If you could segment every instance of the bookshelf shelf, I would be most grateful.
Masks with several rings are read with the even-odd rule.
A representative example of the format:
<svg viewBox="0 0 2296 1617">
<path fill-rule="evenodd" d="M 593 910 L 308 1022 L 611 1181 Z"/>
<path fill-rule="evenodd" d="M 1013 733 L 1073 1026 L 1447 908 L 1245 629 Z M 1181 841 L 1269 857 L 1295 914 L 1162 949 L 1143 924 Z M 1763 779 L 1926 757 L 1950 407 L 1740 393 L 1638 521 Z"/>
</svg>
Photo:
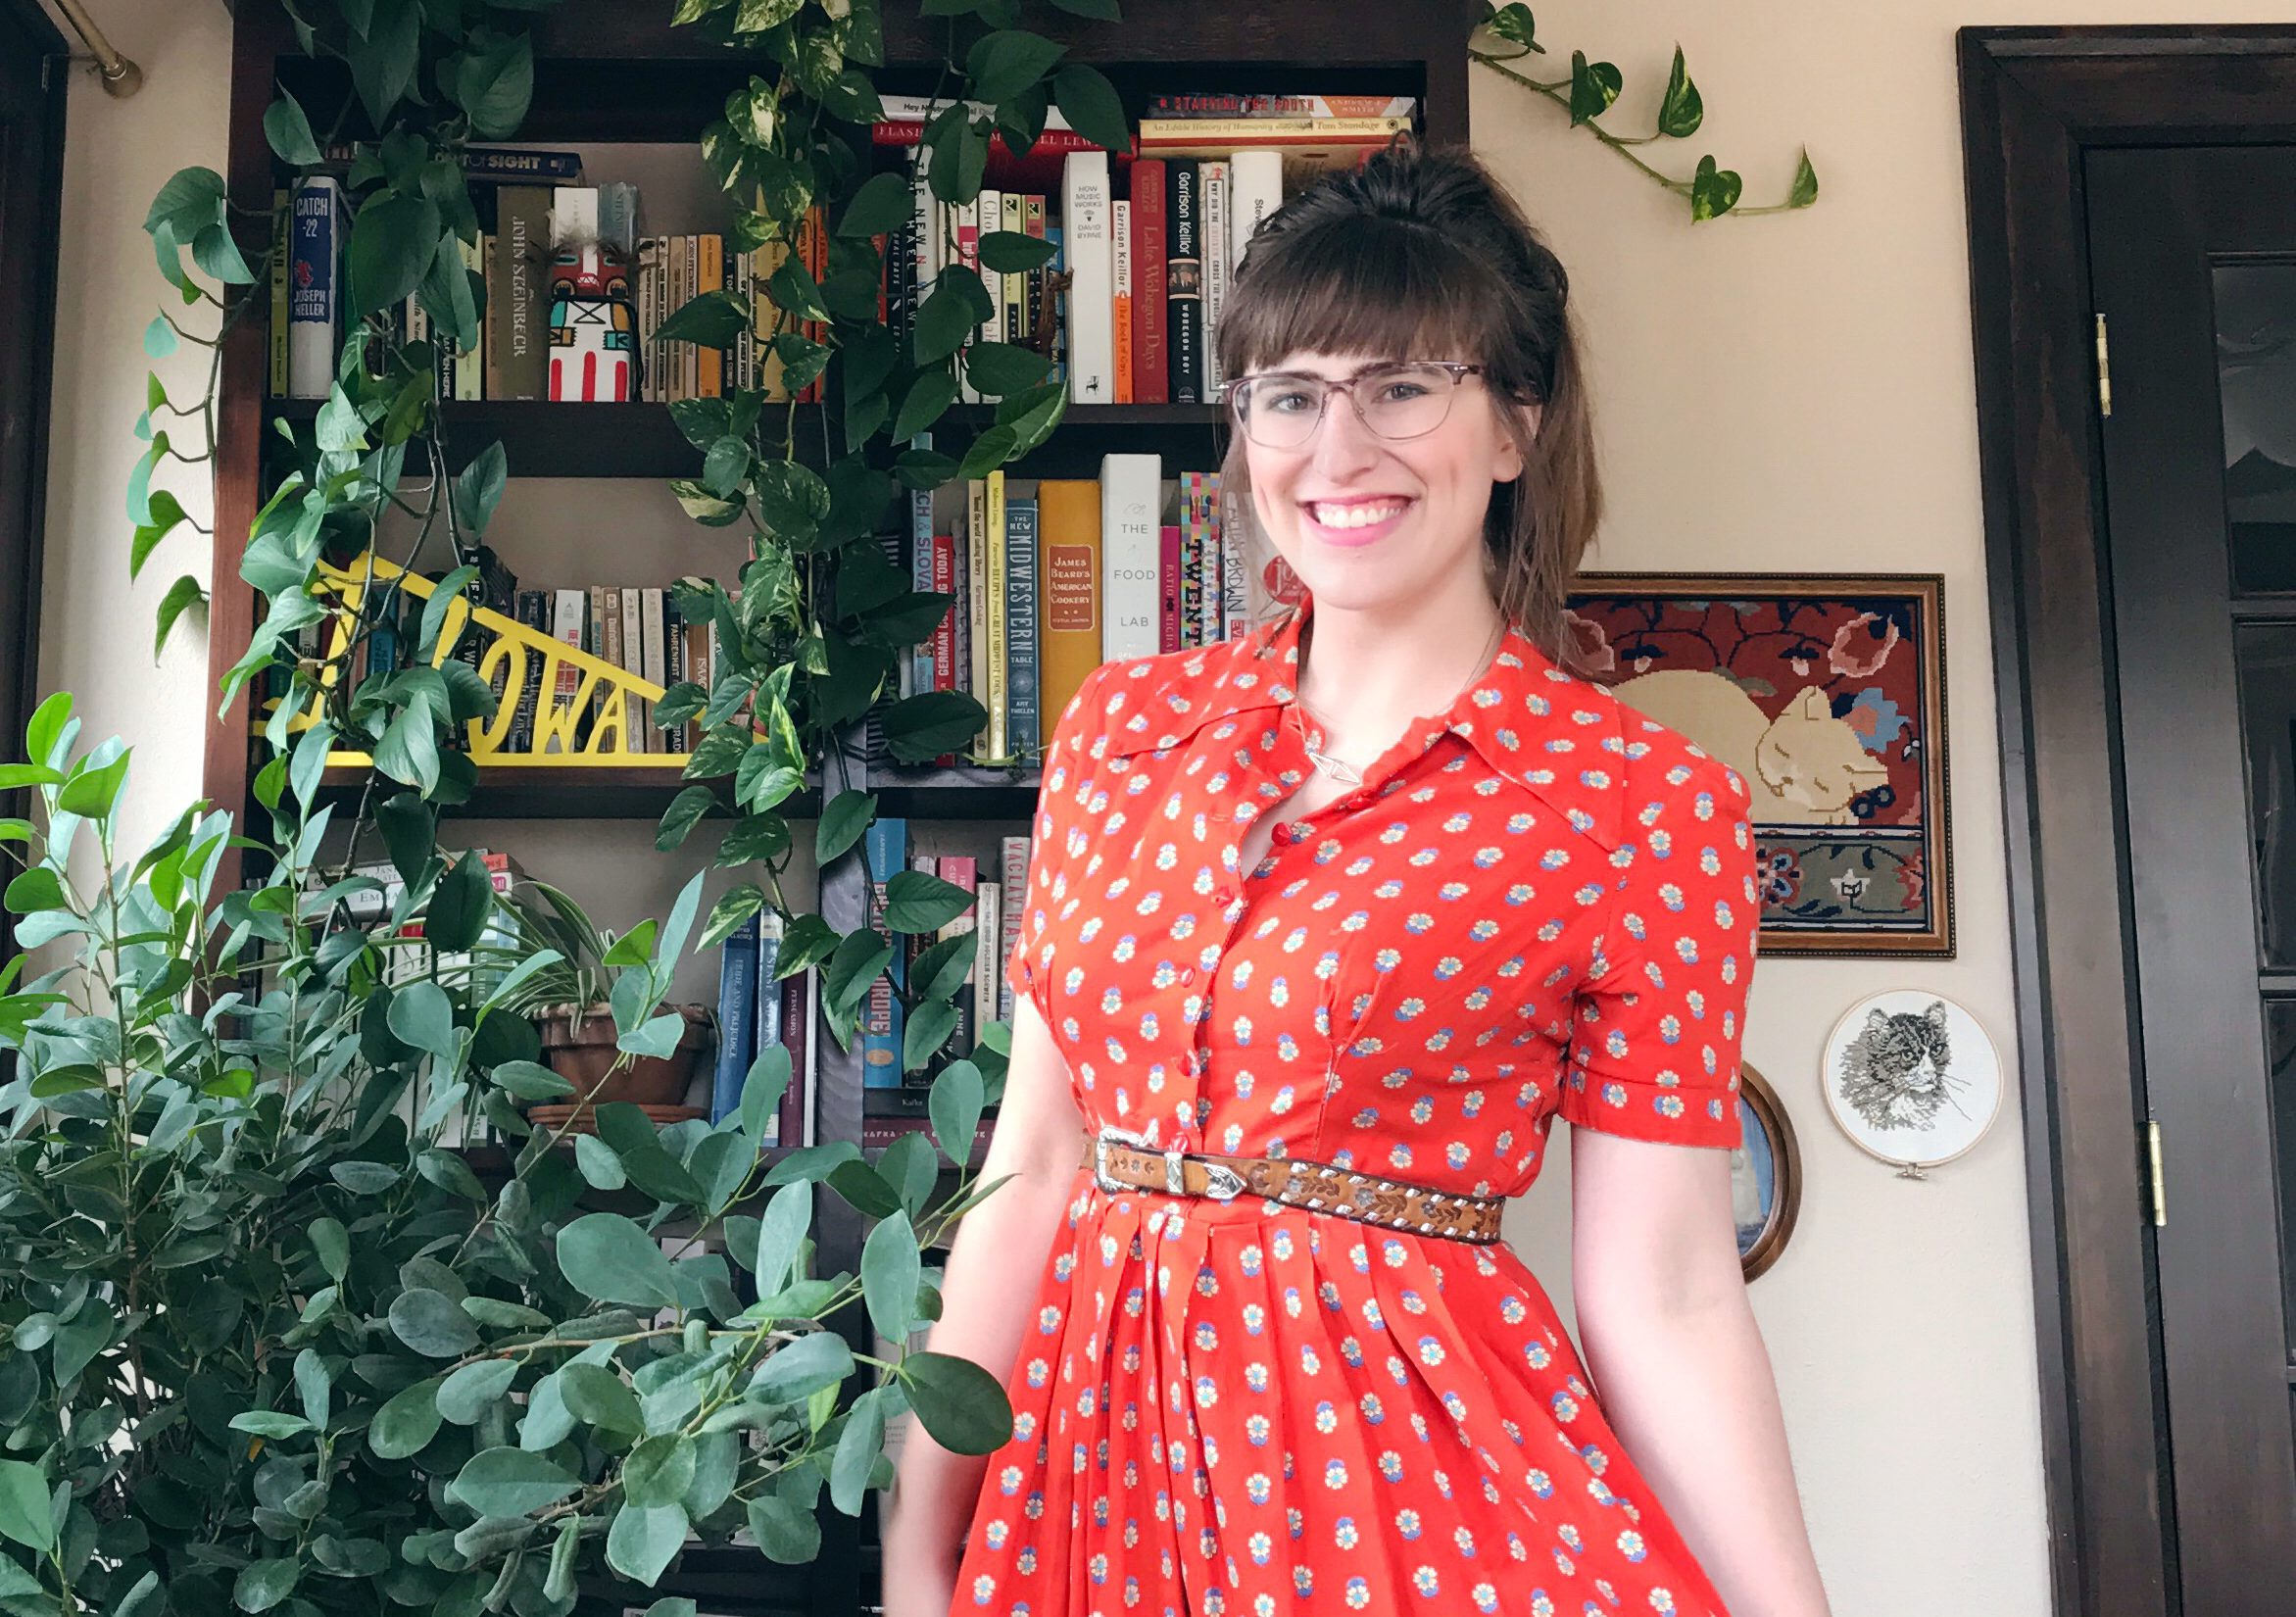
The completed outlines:
<svg viewBox="0 0 2296 1617">
<path fill-rule="evenodd" d="M 560 767 L 541 765 L 483 770 L 470 803 L 457 806 L 455 813 L 465 818 L 631 819 L 658 817 L 686 784 L 674 767 L 633 765 Z M 322 802 L 354 803 L 367 772 L 362 767 L 344 766 L 325 769 L 321 782 Z M 808 818 L 818 814 L 818 794 L 807 790 L 791 799 L 783 808 L 791 817 Z"/>
<path fill-rule="evenodd" d="M 1416 96 L 1430 144 L 1465 146 L 1469 138 L 1466 50 L 1472 8 L 1398 6 L 1391 0 L 1263 0 L 1253 6 L 1137 5 L 1116 25 L 1037 11 L 1028 23 L 1105 71 L 1129 114 L 1139 116 L 1149 95 L 1174 88 Z M 670 26 L 671 0 L 566 0 L 534 16 L 534 102 L 516 143 L 543 147 L 693 142 L 754 73 L 775 71 L 763 53 L 713 45 L 703 29 Z M 852 1617 L 881 1609 L 876 1494 L 855 1520 L 823 1503 L 819 1556 L 804 1567 L 777 1566 L 751 1549 L 687 1549 L 659 1590 L 638 1594 L 602 1580 L 584 1586 L 581 1611 L 611 1616 L 678 1593 L 728 1617 Z M 698 475 L 702 460 L 661 404 L 459 403 L 445 411 L 450 468 L 499 440 L 516 478 L 659 479 Z M 267 494 L 265 442 L 272 421 L 311 422 L 317 404 L 266 399 L 267 334 L 261 321 L 242 322 L 225 337 L 219 430 L 210 683 L 219 683 L 256 627 L 257 596 L 238 580 L 242 544 Z M 283 8 L 243 3 L 235 7 L 228 178 L 232 204 L 253 215 L 268 211 L 279 175 L 264 132 L 264 113 L 282 83 L 313 107 L 345 103 L 343 67 L 302 58 Z M 1046 444 L 1006 469 L 1008 478 L 1096 478 L 1108 453 L 1155 454 L 1169 466 L 1216 467 L 1228 437 L 1219 405 L 1074 406 Z M 636 821 L 658 817 L 684 783 L 671 764 L 567 768 L 541 763 L 485 771 L 463 816 Z M 845 772 L 877 795 L 879 813 L 918 821 L 1027 822 L 1039 789 L 1034 769 L 864 765 L 850 750 Z M 886 67 L 871 74 L 881 91 L 928 93 L 945 86 L 937 63 L 950 32 L 978 31 L 977 19 L 941 16 L 906 0 L 882 9 Z M 862 1140 L 864 1113 L 862 1048 L 841 1049 L 816 1020 L 812 1134 L 822 1143 Z M 206 797 L 243 813 L 253 805 L 246 699 L 212 716 L 206 748 Z M 869 924 L 867 869 L 857 846 L 822 869 L 815 901 L 828 925 L 848 933 Z M 820 1272 L 856 1271 L 868 1223 L 840 1197 L 825 1191 L 816 1198 L 814 1229 Z M 957 406 L 939 423 L 954 451 L 996 419 L 994 406 Z M 653 858 L 633 830 L 595 832 L 600 858 Z M 831 1322 L 860 1351 L 874 1346 L 866 1314 L 855 1308 Z M 823 435 L 810 407 L 802 407 L 795 439 L 814 454 Z M 784 807 L 795 819 L 818 814 L 822 793 L 809 790 Z M 360 786 L 350 770 L 327 772 L 325 791 L 339 801 Z M 889 161 L 861 136 L 856 153 L 865 166 Z M 358 137 L 356 111 L 341 133 Z"/>
<path fill-rule="evenodd" d="M 488 443 L 502 442 L 513 476 L 554 478 L 662 478 L 699 476 L 704 455 L 682 435 L 662 403 L 591 404 L 539 401 L 454 402 L 444 409 L 450 470 L 461 471 Z M 1217 464 L 1222 407 L 1215 405 L 1072 406 L 1050 441 L 1009 470 L 1012 476 L 1097 476 L 1101 456 L 1113 452 L 1158 453 L 1174 460 Z M 956 406 L 943 418 L 947 427 L 967 436 L 994 422 L 994 406 Z M 318 400 L 272 400 L 268 409 L 279 418 L 300 423 L 316 418 Z M 768 435 L 777 434 L 788 406 L 776 406 L 763 413 Z M 427 467 L 427 446 L 410 446 L 410 468 Z M 801 446 L 819 433 L 813 422 L 801 418 L 797 434 Z M 815 407 L 797 406 L 807 416 Z"/>
</svg>

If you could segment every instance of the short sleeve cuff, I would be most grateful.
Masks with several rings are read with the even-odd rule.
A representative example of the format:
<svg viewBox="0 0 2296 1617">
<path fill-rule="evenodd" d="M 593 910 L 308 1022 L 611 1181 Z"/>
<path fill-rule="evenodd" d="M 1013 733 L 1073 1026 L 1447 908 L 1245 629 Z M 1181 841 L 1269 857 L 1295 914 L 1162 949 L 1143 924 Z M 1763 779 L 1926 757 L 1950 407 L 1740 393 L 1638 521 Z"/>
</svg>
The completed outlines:
<svg viewBox="0 0 2296 1617">
<path fill-rule="evenodd" d="M 1658 1143 L 1729 1149 L 1740 1146 L 1742 1133 L 1735 1092 L 1704 1083 L 1693 1089 L 1640 1079 L 1599 1075 L 1576 1068 L 1566 1075 L 1558 1111 L 1573 1127 Z"/>
</svg>

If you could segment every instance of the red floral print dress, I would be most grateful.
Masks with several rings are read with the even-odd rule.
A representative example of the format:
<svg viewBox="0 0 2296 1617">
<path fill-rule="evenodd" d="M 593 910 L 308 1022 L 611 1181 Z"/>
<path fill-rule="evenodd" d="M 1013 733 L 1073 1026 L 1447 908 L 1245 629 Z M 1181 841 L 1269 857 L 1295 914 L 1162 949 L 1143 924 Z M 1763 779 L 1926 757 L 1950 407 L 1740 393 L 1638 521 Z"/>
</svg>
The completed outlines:
<svg viewBox="0 0 2296 1617">
<path fill-rule="evenodd" d="M 1307 781 L 1309 740 L 1291 684 L 1312 600 L 1279 622 L 1215 646 L 1102 664 L 1061 714 L 1045 762 L 1026 901 L 1008 969 L 1051 1028 L 1088 1125 L 1116 1124 L 1162 1148 L 1319 1160 L 1464 1194 L 1519 1196 L 1538 1176 L 1553 1122 L 1710 1149 L 1738 1144 L 1737 1062 L 1757 920 L 1746 794 L 1737 774 L 1508 633 L 1485 675 L 1366 768 L 1350 795 L 1276 827 L 1258 868 L 1238 868 L 1243 829 Z M 1035 1281 L 1037 1305 L 1008 1379 L 1015 1432 L 989 1462 L 965 1544 L 953 1617 L 1320 1617 L 1371 1613 L 1727 1617 L 1722 1601 L 1612 1433 L 1546 1293 L 1510 1248 L 1402 1233 L 1249 1197 L 1226 1202 L 1099 1186 L 1081 1168 L 1068 1217 Z"/>
</svg>

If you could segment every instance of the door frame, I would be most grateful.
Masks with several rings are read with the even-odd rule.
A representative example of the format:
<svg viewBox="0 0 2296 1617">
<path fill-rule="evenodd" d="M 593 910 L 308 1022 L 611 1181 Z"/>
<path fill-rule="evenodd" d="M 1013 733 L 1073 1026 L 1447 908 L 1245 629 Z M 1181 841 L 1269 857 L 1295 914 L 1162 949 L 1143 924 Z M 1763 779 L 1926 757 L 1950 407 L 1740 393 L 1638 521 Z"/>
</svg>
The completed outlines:
<svg viewBox="0 0 2296 1617">
<path fill-rule="evenodd" d="M 2126 1325 L 2151 1318 L 2152 1228 L 2138 1079 L 2134 928 L 2122 868 L 2108 590 L 2103 566 L 2097 349 L 2088 294 L 2081 168 L 2087 151 L 2109 146 L 2296 141 L 2296 29 L 2277 25 L 1967 28 L 1958 31 L 1983 519 L 1997 691 L 2052 1580 L 2058 1617 L 2167 1617 L 2178 1609 L 2173 1508 L 2161 1493 L 2167 1435 L 2157 1332 Z"/>
</svg>

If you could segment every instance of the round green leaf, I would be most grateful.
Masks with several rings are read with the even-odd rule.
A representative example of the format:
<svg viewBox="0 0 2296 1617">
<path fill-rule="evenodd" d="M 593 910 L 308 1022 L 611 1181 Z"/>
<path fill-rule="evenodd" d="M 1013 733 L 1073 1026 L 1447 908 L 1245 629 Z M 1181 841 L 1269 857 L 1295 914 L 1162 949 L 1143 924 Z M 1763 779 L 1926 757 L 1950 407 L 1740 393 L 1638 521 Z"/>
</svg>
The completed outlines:
<svg viewBox="0 0 2296 1617">
<path fill-rule="evenodd" d="M 646 1423 L 634 1393 L 616 1372 L 605 1366 L 576 1360 L 563 1366 L 557 1374 L 559 1394 L 565 1409 L 578 1420 L 610 1433 L 632 1437 L 644 1435 Z"/>
<path fill-rule="evenodd" d="M 623 1484 L 625 1496 L 632 1505 L 647 1507 L 680 1503 L 696 1475 L 697 1453 L 693 1441 L 681 1433 L 667 1433 L 644 1439 L 631 1452 L 624 1463 Z"/>
<path fill-rule="evenodd" d="M 479 1360 L 463 1366 L 450 1373 L 437 1389 L 436 1405 L 442 1419 L 460 1426 L 472 1426 L 508 1393 L 516 1375 L 516 1362 L 508 1358 Z"/>
<path fill-rule="evenodd" d="M 864 1296 L 873 1324 L 881 1335 L 899 1343 L 913 1327 L 918 1283 L 921 1277 L 920 1253 L 907 1214 L 902 1210 L 880 1220 L 865 1242 L 860 1265 Z"/>
<path fill-rule="evenodd" d="M 836 1332 L 816 1329 L 770 1353 L 757 1370 L 751 1384 L 750 1395 L 765 1403 L 793 1403 L 804 1399 L 819 1390 L 843 1381 L 852 1371 L 854 1362 L 849 1345 Z"/>
<path fill-rule="evenodd" d="M 812 1187 L 802 1181 L 784 1185 L 771 1198 L 758 1220 L 759 1236 L 752 1266 L 759 1296 L 772 1296 L 784 1286 L 810 1227 L 812 1208 Z"/>
<path fill-rule="evenodd" d="M 924 1350 L 907 1354 L 899 1372 L 911 1405 L 928 1434 L 953 1453 L 990 1454 L 1011 1436 L 1012 1416 L 1008 1399 L 1001 1384 L 978 1364 L 960 1357 Z"/>
<path fill-rule="evenodd" d="M 458 1358 L 478 1346 L 481 1337 L 469 1317 L 450 1298 L 435 1290 L 417 1288 L 403 1292 L 390 1307 L 389 1320 L 394 1333 L 412 1350 L 432 1358 Z"/>
<path fill-rule="evenodd" d="M 0 1460 L 0 1535 L 40 1553 L 52 1551 L 56 1543 L 50 1489 L 44 1471 L 30 1464 L 15 1460 Z"/>
<path fill-rule="evenodd" d="M 584 1180 L 594 1188 L 603 1191 L 614 1191 L 622 1188 L 627 1180 L 626 1172 L 618 1156 L 605 1142 L 590 1134 L 579 1134 L 574 1137 L 574 1149 L 577 1166 Z"/>
<path fill-rule="evenodd" d="M 651 1507 L 626 1504 L 616 1515 L 609 1532 L 606 1559 L 611 1567 L 640 1585 L 652 1588 L 684 1544 L 689 1523 L 683 1508 L 675 1503 Z"/>
<path fill-rule="evenodd" d="M 786 1498 L 770 1494 L 750 1499 L 747 1522 L 757 1543 L 770 1560 L 786 1565 L 805 1565 L 814 1560 L 820 1549 L 820 1526 L 814 1513 Z"/>
<path fill-rule="evenodd" d="M 252 1613 L 268 1611 L 285 1599 L 295 1587 L 300 1571 L 298 1563 L 289 1559 L 267 1559 L 253 1562 L 241 1570 L 234 1584 L 233 1601 L 241 1610 Z"/>
<path fill-rule="evenodd" d="M 308 1228 L 308 1236 L 326 1273 L 335 1281 L 341 1282 L 347 1274 L 349 1257 L 348 1235 L 343 1225 L 333 1217 L 322 1216 L 314 1220 Z"/>
<path fill-rule="evenodd" d="M 520 1517 L 556 1503 L 581 1489 L 581 1480 L 543 1455 L 500 1446 L 474 1455 L 456 1478 L 453 1489 L 463 1501 L 486 1517 Z"/>
<path fill-rule="evenodd" d="M 829 1487 L 833 1502 L 849 1515 L 858 1515 L 868 1480 L 881 1453 L 887 1426 L 881 1387 L 862 1395 L 851 1411 L 830 1464 Z"/>
<path fill-rule="evenodd" d="M 234 1416 L 229 1423 L 229 1429 L 269 1440 L 282 1440 L 310 1431 L 313 1425 L 301 1416 L 276 1411 L 247 1411 Z"/>
<path fill-rule="evenodd" d="M 377 1457 L 389 1460 L 406 1459 L 417 1453 L 429 1444 L 439 1429 L 441 1419 L 436 1400 L 442 1380 L 434 1378 L 405 1388 L 388 1399 L 377 1411 L 368 1428 L 367 1445 Z"/>
<path fill-rule="evenodd" d="M 304 110 L 292 94 L 282 90 L 280 97 L 268 108 L 263 120 L 266 136 L 274 154 L 287 166 L 300 169 L 318 165 L 322 157 Z"/>
<path fill-rule="evenodd" d="M 352 224 L 348 252 L 350 301 L 349 317 L 358 318 L 394 306 L 415 291 L 435 256 L 442 226 L 437 207 L 427 199 L 386 191 L 362 207 Z"/>
<path fill-rule="evenodd" d="M 560 1232 L 556 1249 L 562 1273 L 578 1291 L 598 1301 L 652 1307 L 676 1306 L 678 1298 L 670 1262 L 655 1240 L 630 1219 L 611 1213 L 594 1213 L 574 1221 Z"/>
</svg>

